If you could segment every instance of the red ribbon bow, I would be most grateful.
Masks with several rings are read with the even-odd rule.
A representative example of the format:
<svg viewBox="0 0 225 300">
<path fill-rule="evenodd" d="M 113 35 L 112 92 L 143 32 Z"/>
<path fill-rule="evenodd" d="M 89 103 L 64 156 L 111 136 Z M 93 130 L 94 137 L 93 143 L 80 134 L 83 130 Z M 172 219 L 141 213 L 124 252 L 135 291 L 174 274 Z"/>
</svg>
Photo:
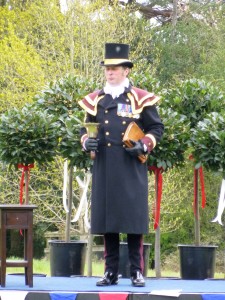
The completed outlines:
<svg viewBox="0 0 225 300">
<path fill-rule="evenodd" d="M 24 183 L 25 171 L 28 171 L 28 184 L 29 182 L 30 169 L 33 168 L 34 168 L 34 164 L 25 165 L 21 164 L 18 164 L 18 168 L 21 168 L 22 170 L 22 174 L 20 182 L 20 203 L 22 206 L 23 202 L 23 197 Z"/>
<path fill-rule="evenodd" d="M 160 219 L 160 211 L 162 194 L 163 176 L 162 177 L 163 168 L 159 168 L 155 166 L 152 166 L 148 169 L 154 171 L 155 177 L 155 190 L 157 191 L 156 200 L 156 206 L 154 210 L 154 229 L 157 229 L 159 225 Z"/>
</svg>

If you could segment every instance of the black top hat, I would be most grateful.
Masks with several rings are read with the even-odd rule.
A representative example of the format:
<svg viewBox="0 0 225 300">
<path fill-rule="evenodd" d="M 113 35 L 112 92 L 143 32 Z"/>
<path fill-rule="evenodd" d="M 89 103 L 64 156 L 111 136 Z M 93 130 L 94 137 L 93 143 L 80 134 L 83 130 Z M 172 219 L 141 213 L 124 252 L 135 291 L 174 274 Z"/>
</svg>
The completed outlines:
<svg viewBox="0 0 225 300">
<path fill-rule="evenodd" d="M 129 45 L 125 44 L 113 43 L 106 43 L 105 46 L 105 59 L 101 63 L 102 66 L 126 66 L 130 68 L 134 67 L 133 66 L 133 63 L 128 59 L 129 51 Z"/>
</svg>

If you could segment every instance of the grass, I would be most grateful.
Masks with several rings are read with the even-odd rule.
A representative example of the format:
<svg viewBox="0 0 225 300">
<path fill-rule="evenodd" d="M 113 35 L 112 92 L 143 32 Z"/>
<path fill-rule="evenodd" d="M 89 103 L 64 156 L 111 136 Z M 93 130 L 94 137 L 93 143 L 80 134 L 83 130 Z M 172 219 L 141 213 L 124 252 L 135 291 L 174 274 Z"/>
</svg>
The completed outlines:
<svg viewBox="0 0 225 300">
<path fill-rule="evenodd" d="M 50 276 L 50 261 L 44 258 L 39 260 L 35 259 L 33 261 L 33 273 L 40 274 L 45 274 L 46 276 Z M 104 263 L 101 259 L 100 261 L 93 261 L 92 266 L 92 276 L 102 276 L 104 272 Z M 180 272 L 175 271 L 171 270 L 163 270 L 162 268 L 161 277 L 171 277 L 180 278 Z M 18 273 L 24 273 L 24 268 L 9 268 L 11 267 L 7 268 L 7 274 Z M 221 272 L 216 272 L 214 278 L 219 279 L 225 279 L 225 274 Z M 148 269 L 147 277 L 155 277 L 155 270 Z M 84 275 L 87 275 L 87 268 L 85 265 L 85 270 Z M 9 258 L 12 259 L 17 259 L 15 258 Z"/>
<path fill-rule="evenodd" d="M 49 260 L 45 259 L 37 260 L 38 259 L 33 259 L 33 273 L 40 274 L 45 274 L 48 276 L 50 276 L 50 264 Z M 20 267 L 8 267 L 6 270 L 7 274 L 18 273 L 24 273 L 24 268 Z M 9 260 L 21 260 L 21 258 L 10 257 Z"/>
</svg>

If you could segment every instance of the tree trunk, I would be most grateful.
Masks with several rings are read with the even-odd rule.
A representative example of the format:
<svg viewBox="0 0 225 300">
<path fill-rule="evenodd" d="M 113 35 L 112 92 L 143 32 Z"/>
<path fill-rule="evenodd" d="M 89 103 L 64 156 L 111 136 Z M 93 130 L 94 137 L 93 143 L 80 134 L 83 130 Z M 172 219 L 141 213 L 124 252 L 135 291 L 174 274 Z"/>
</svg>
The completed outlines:
<svg viewBox="0 0 225 300">
<path fill-rule="evenodd" d="M 159 219 L 159 223 L 157 228 L 155 231 L 155 269 L 156 277 L 159 278 L 161 277 L 161 273 L 160 256 L 160 221 L 160 217 Z M 159 180 L 157 172 L 155 174 L 155 209 L 157 209 L 158 205 L 158 200 L 159 202 L 158 195 L 158 180 Z"/>
<path fill-rule="evenodd" d="M 195 218 L 195 245 L 198 246 L 200 245 L 200 222 L 199 217 L 200 219 L 199 212 L 199 190 L 198 192 L 199 187 L 198 182 L 199 175 L 198 169 L 196 169 L 194 170 L 195 174 L 194 178 L 195 182 L 195 190 L 196 196 L 195 194 L 196 200 L 194 204 Z"/>
<path fill-rule="evenodd" d="M 177 0 L 173 0 L 173 10 L 172 19 L 172 23 L 173 27 L 175 27 L 177 22 L 177 6 L 178 2 L 177 4 L 178 1 Z"/>
<path fill-rule="evenodd" d="M 65 240 L 66 242 L 70 242 L 70 237 L 71 219 L 72 201 L 72 195 L 73 183 L 72 185 L 73 179 L 73 166 L 70 166 L 69 169 L 69 174 L 68 191 L 68 212 L 66 214 L 66 223 L 65 236 Z"/>
<path fill-rule="evenodd" d="M 29 185 L 28 187 L 29 183 L 29 170 L 26 170 L 24 171 L 25 175 L 25 204 L 29 204 Z"/>
</svg>

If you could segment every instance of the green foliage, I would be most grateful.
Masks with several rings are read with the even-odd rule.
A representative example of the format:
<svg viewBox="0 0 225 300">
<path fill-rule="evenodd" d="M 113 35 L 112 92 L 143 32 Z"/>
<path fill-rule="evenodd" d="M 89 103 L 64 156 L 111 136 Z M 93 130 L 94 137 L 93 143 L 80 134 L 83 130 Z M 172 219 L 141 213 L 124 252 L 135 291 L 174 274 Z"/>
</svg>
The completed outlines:
<svg viewBox="0 0 225 300">
<path fill-rule="evenodd" d="M 207 21 L 210 26 L 203 26 L 205 27 L 203 31 L 211 33 L 207 34 L 205 43 L 202 45 L 201 50 L 202 64 L 197 67 L 197 71 L 195 76 L 200 77 L 212 82 L 215 82 L 217 86 L 219 86 L 224 93 L 225 91 L 224 85 L 225 69 L 224 51 L 225 43 L 225 39 L 223 38 L 224 34 L 225 24 L 225 17 L 224 19 L 225 8 L 223 4 L 218 7 L 218 3 L 214 3 L 214 9 L 208 9 L 208 5 L 205 6 L 206 11 L 206 17 Z"/>
<path fill-rule="evenodd" d="M 225 116 L 224 112 L 223 115 L 215 112 L 211 112 L 213 113 L 208 114 L 206 118 L 199 122 L 195 128 L 191 130 L 190 144 L 193 149 L 192 153 L 196 164 L 196 168 L 202 165 L 207 168 L 215 172 L 222 172 L 225 179 Z"/>
<path fill-rule="evenodd" d="M 205 79 L 205 80 L 215 82 L 223 89 L 224 67 L 223 50 L 225 46 L 225 41 L 223 37 L 224 33 L 224 9 L 222 4 L 218 10 L 218 5 L 216 5 L 216 9 L 211 9 L 212 2 L 208 2 L 208 3 L 199 7 L 199 3 L 194 3 L 199 8 L 192 7 L 194 2 L 192 2 L 187 12 L 178 19 L 177 25 L 172 27 L 170 23 L 165 26 L 159 26 L 155 28 L 155 33 L 153 37 L 154 42 L 160 53 L 159 62 L 157 66 L 157 77 L 159 77 L 160 81 L 167 84 L 175 80 L 179 80 L 193 77 Z M 203 12 L 203 6 L 207 12 Z"/>
<path fill-rule="evenodd" d="M 28 44 L 31 45 L 35 49 L 41 60 L 41 64 L 42 70 L 45 76 L 45 82 L 50 81 L 62 76 L 71 69 L 70 60 L 70 46 L 71 42 L 70 35 L 74 31 L 67 25 L 67 18 L 60 12 L 58 0 L 45 1 L 43 0 L 36 0 L 34 1 L 27 1 L 22 12 L 15 8 L 15 10 L 20 17 L 15 20 L 17 37 L 26 38 Z"/>
<path fill-rule="evenodd" d="M 62 156 L 64 158 L 69 160 L 69 164 L 76 167 L 79 170 L 85 169 L 89 169 L 91 165 L 91 161 L 90 158 L 85 151 L 82 150 L 80 139 L 80 129 L 81 125 L 78 122 L 76 117 L 75 116 L 71 116 L 70 118 L 66 120 L 64 125 L 61 129 L 61 134 L 62 138 L 60 142 L 60 152 Z"/>
<path fill-rule="evenodd" d="M 80 128 L 84 118 L 84 112 L 78 104 L 78 100 L 80 100 L 86 95 L 96 89 L 96 84 L 92 81 L 80 76 L 67 75 L 67 76 L 49 84 L 49 86 L 38 95 L 36 97 L 36 106 L 40 109 L 44 109 L 47 113 L 52 114 L 59 120 L 61 124 L 59 133 L 61 137 L 59 151 L 64 158 L 69 160 L 69 164 L 75 166 L 79 169 L 87 169 L 90 165 L 90 160 L 86 153 L 82 150 L 80 140 Z"/>
<path fill-rule="evenodd" d="M 169 107 L 181 114 L 185 115 L 188 119 L 190 123 L 190 127 L 193 128 L 197 125 L 197 123 L 205 118 L 207 114 L 213 111 L 218 112 L 224 109 L 225 99 L 223 94 L 220 89 L 215 86 L 211 83 L 206 82 L 203 80 L 193 78 L 184 81 L 178 82 L 173 87 L 163 91 L 162 94 L 163 99 L 162 104 L 163 107 Z"/>
<path fill-rule="evenodd" d="M 133 73 L 132 71 L 130 78 L 131 82 L 133 82 L 133 85 L 139 88 L 146 90 L 150 92 L 154 92 L 156 94 L 160 91 L 161 91 L 162 88 L 160 83 L 159 80 L 150 73 L 146 71 L 139 72 L 135 71 Z"/>
<path fill-rule="evenodd" d="M 159 106 L 159 113 L 165 128 L 164 135 L 162 139 L 153 150 L 149 156 L 148 161 L 148 166 L 155 166 L 161 168 L 165 171 L 170 168 L 182 166 L 185 160 L 185 152 L 188 146 L 187 142 L 189 134 L 187 117 L 169 109 L 170 108 L 164 109 Z"/>
<path fill-rule="evenodd" d="M 179 113 L 169 108 L 164 105 L 159 105 L 159 114 L 161 118 L 165 128 L 163 138 L 152 151 L 148 158 L 148 165 L 157 167 L 162 168 L 165 172 L 169 169 L 174 167 L 178 167 L 183 165 L 185 160 L 184 154 L 188 146 L 187 142 L 189 134 L 189 122 L 187 117 L 180 112 Z M 161 90 L 159 81 L 150 74 L 151 73 L 145 72 L 140 73 L 134 72 L 131 77 L 132 80 L 137 87 L 151 91 L 155 93 L 160 93 Z"/>
<path fill-rule="evenodd" d="M 76 16 L 76 22 L 74 22 L 74 48 L 76 55 L 74 59 L 74 64 L 81 74 L 82 73 L 91 78 L 95 77 L 97 81 L 102 81 L 102 69 L 99 63 L 104 58 L 104 44 L 107 42 L 119 42 L 130 44 L 130 59 L 134 62 L 135 70 L 141 71 L 146 70 L 150 73 L 154 74 L 158 58 L 158 49 L 152 48 L 151 41 L 151 30 L 147 20 L 139 18 L 135 13 L 132 6 L 121 7 L 115 0 L 108 6 L 108 1 L 102 0 L 98 0 L 89 2 L 85 5 L 77 3 L 72 7 L 68 14 Z"/>
<path fill-rule="evenodd" d="M 76 117 L 80 120 L 84 120 L 84 113 L 78 104 L 78 101 L 82 99 L 86 95 L 96 89 L 96 85 L 94 81 L 88 79 L 82 76 L 74 75 L 67 75 L 55 81 L 51 81 L 46 88 L 42 90 L 40 94 L 35 96 L 36 103 L 35 105 L 41 109 L 45 110 L 50 114 L 52 114 L 59 118 L 66 118 L 72 115 L 72 114 L 76 114 Z"/>
<path fill-rule="evenodd" d="M 10 110 L 1 116 L 0 131 L 0 156 L 2 161 L 11 164 L 16 164 L 20 163 L 27 165 L 35 162 L 42 164 L 52 161 L 57 152 L 58 140 L 59 123 L 55 122 L 53 116 L 47 114 L 47 112 L 37 110 L 30 105 L 26 105 L 20 110 L 15 108 Z"/>
<path fill-rule="evenodd" d="M 196 168 L 202 164 L 214 171 L 224 171 L 224 152 L 223 148 L 224 144 L 223 139 L 223 130 L 224 122 L 223 117 L 218 114 L 224 110 L 225 99 L 223 94 L 219 88 L 211 83 L 196 79 L 190 79 L 180 82 L 175 86 L 162 92 L 163 101 L 162 102 L 162 107 L 170 107 L 176 111 L 185 115 L 190 123 L 191 132 L 187 137 L 187 141 L 191 147 L 191 152 L 194 156 Z"/>
<path fill-rule="evenodd" d="M 16 16 L 15 12 L 4 9 L 0 7 L 0 107 L 1 105 L 0 111 L 3 112 L 12 107 L 22 107 L 25 102 L 31 102 L 34 95 L 39 87 L 44 84 L 44 75 L 41 66 L 43 61 L 36 52 L 33 46 L 28 44 L 26 38 L 22 38 L 17 36 L 15 25 Z"/>
</svg>

